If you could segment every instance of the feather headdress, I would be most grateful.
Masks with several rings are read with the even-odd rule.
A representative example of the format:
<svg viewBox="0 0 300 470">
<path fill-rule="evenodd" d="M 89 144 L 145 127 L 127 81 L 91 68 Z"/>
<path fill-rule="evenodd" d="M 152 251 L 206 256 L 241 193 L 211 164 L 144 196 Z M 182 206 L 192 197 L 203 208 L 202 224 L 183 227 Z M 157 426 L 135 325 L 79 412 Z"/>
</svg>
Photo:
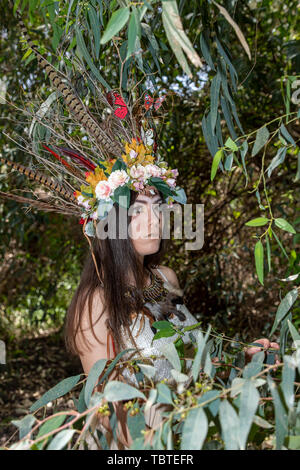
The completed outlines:
<svg viewBox="0 0 300 470">
<path fill-rule="evenodd" d="M 39 200 L 17 196 L 13 193 L 0 192 L 0 198 L 11 199 L 28 204 L 41 210 L 49 210 L 79 217 L 84 226 L 85 235 L 95 236 L 95 221 L 106 217 L 109 211 L 115 203 L 122 205 L 125 197 L 127 209 L 130 201 L 130 190 L 143 192 L 152 186 L 161 192 L 169 206 L 175 201 L 185 204 L 186 198 L 184 190 L 176 185 L 177 169 L 170 169 L 157 152 L 157 132 L 153 115 L 160 108 L 166 96 L 153 100 L 148 93 L 132 102 L 132 97 L 125 99 L 120 91 L 105 88 L 102 83 L 93 83 L 95 91 L 93 109 L 98 111 L 93 113 L 72 85 L 69 78 L 51 64 L 30 37 L 22 20 L 18 15 L 20 28 L 27 46 L 35 56 L 41 69 L 49 78 L 54 90 L 32 115 L 28 109 L 21 110 L 31 119 L 31 124 L 27 132 L 28 139 L 21 135 L 22 144 L 17 143 L 24 151 L 34 156 L 36 163 L 30 167 L 1 157 L 1 163 L 25 175 L 32 180 L 46 187 L 49 193 L 49 200 Z M 82 131 L 86 134 L 83 138 Z"/>
</svg>

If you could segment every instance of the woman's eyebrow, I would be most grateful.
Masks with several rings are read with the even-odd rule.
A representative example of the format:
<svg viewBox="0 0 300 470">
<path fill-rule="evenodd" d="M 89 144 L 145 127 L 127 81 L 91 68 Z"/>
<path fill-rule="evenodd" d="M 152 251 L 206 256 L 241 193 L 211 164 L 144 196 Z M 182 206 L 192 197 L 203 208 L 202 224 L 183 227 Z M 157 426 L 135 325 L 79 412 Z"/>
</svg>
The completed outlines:
<svg viewBox="0 0 300 470">
<path fill-rule="evenodd" d="M 147 204 L 148 202 L 149 201 L 141 200 L 136 200 L 135 203 L 138 204 L 138 203 Z M 161 196 L 160 198 L 155 200 L 154 203 L 162 201 L 162 200 Z"/>
</svg>

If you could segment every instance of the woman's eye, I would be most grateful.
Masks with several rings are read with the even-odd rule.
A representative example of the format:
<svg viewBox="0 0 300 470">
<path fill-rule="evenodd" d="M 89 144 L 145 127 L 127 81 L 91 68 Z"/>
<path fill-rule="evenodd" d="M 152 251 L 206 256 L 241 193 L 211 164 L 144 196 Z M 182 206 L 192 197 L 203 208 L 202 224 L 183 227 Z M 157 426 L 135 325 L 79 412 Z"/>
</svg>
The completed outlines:
<svg viewBox="0 0 300 470">
<path fill-rule="evenodd" d="M 142 212 L 142 208 L 141 207 L 137 207 L 133 209 L 133 213 L 134 215 L 138 214 Z"/>
</svg>

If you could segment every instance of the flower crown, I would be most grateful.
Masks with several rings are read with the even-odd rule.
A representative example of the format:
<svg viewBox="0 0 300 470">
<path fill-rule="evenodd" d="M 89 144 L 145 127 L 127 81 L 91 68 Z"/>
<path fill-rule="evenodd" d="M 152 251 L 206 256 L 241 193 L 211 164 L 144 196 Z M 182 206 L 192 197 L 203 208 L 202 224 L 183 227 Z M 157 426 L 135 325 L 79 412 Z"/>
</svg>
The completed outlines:
<svg viewBox="0 0 300 470">
<path fill-rule="evenodd" d="M 84 212 L 81 215 L 80 223 L 85 225 L 85 232 L 90 236 L 94 236 L 95 231 L 93 221 L 106 218 L 113 205 L 115 202 L 124 207 L 129 208 L 130 200 L 130 189 L 138 192 L 143 191 L 147 185 L 156 187 L 163 195 L 168 206 L 172 207 L 174 201 L 185 204 L 186 202 L 186 196 L 183 188 L 176 186 L 176 179 L 178 175 L 178 170 L 169 168 L 167 163 L 158 159 L 153 156 L 153 146 L 145 144 L 138 138 L 132 138 L 131 143 L 125 142 L 125 152 L 121 158 L 113 158 L 106 161 L 98 161 L 98 165 L 91 171 L 86 173 L 85 177 L 88 185 L 81 185 L 80 190 L 74 192 L 78 204 L 84 208 Z M 120 197 L 125 195 L 125 199 Z"/>
</svg>

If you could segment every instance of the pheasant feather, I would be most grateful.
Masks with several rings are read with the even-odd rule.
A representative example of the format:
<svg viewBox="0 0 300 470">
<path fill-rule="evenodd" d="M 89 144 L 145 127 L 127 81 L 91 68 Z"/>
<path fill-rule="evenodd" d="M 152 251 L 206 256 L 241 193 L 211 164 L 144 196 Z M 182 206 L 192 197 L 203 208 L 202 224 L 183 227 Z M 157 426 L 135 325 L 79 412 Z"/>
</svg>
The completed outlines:
<svg viewBox="0 0 300 470">
<path fill-rule="evenodd" d="M 41 210 L 47 212 L 52 212 L 61 213 L 67 215 L 72 215 L 78 217 L 79 209 L 66 206 L 62 206 L 62 204 L 53 204 L 39 200 L 32 199 L 27 197 L 24 197 L 13 194 L 0 191 L 0 198 L 14 201 L 19 203 L 28 204 L 36 209 Z"/>
<path fill-rule="evenodd" d="M 18 163 L 9 160 L 5 158 L 0 158 L 1 162 L 10 166 L 14 169 L 32 179 L 40 183 L 57 192 L 62 196 L 71 201 L 75 203 L 76 199 L 72 192 L 69 191 L 60 185 L 60 183 L 48 176 L 43 173 L 24 166 Z"/>
<path fill-rule="evenodd" d="M 53 84 L 61 93 L 67 106 L 75 116 L 77 120 L 95 139 L 98 144 L 103 147 L 108 154 L 120 154 L 122 149 L 119 143 L 110 139 L 101 126 L 94 118 L 78 96 L 74 92 L 74 91 L 63 82 L 59 72 L 54 68 L 38 50 L 37 46 L 33 42 L 29 36 L 25 25 L 20 17 L 18 15 L 18 20 L 20 28 L 29 47 L 33 51 L 37 58 L 39 64 L 42 69 L 44 69 Z"/>
</svg>

